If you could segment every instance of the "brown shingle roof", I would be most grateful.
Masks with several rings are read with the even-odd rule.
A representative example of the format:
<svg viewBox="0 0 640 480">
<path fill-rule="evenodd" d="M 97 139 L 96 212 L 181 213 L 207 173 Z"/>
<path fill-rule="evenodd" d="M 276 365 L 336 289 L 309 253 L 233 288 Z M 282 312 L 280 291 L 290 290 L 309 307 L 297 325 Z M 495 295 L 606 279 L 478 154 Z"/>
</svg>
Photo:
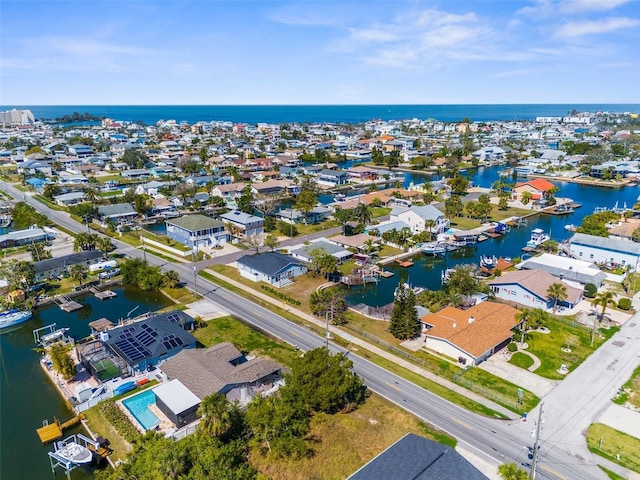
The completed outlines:
<svg viewBox="0 0 640 480">
<path fill-rule="evenodd" d="M 453 307 L 447 307 L 436 313 L 428 314 L 422 317 L 420 321 L 431 326 L 427 336 L 445 339 L 471 355 L 478 357 L 497 345 L 510 338 L 513 334 L 511 330 L 518 323 L 515 317 L 518 311 L 509 305 L 489 302 L 484 301 L 464 311 Z"/>
<path fill-rule="evenodd" d="M 204 349 L 198 349 L 184 350 L 162 364 L 161 369 L 170 379 L 178 379 L 190 390 L 201 399 L 211 394 L 221 392 L 234 385 L 252 383 L 272 373 L 280 371 L 282 367 L 271 360 L 263 358 L 255 358 L 237 365 L 232 364 L 231 361 L 241 358 L 242 354 L 230 343 L 226 342 Z"/>
<path fill-rule="evenodd" d="M 495 285 L 518 284 L 535 294 L 544 299 L 548 299 L 547 293 L 549 286 L 555 283 L 562 283 L 559 279 L 545 271 L 544 270 L 522 270 L 505 272 L 499 277 L 488 282 L 489 285 Z M 563 283 L 566 288 L 567 294 L 566 301 L 573 304 L 578 302 L 582 293 L 581 289 L 575 288 Z"/>
</svg>

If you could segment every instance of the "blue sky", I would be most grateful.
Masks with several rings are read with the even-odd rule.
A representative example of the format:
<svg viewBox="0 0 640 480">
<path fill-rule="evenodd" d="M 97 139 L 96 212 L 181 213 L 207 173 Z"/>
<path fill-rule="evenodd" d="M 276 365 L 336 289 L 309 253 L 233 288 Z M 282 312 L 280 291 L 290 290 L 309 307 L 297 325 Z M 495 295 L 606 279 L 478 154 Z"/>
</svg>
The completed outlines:
<svg viewBox="0 0 640 480">
<path fill-rule="evenodd" d="M 373 1 L 160 1 L 55 1 L 1 0 L 0 5 L 0 105 L 175 104 L 451 104 L 482 103 L 640 103 L 640 0 L 513 0 Z"/>
</svg>

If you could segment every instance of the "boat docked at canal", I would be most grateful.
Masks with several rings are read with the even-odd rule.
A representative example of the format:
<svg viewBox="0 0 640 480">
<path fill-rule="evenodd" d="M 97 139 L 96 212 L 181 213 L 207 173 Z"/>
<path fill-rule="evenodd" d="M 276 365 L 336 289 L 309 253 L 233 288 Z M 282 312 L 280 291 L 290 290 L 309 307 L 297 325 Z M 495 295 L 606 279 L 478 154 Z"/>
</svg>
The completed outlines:
<svg viewBox="0 0 640 480">
<path fill-rule="evenodd" d="M 498 258 L 495 256 L 482 255 L 479 262 L 481 268 L 486 268 L 484 269 L 490 270 L 494 269 L 497 266 Z"/>
<path fill-rule="evenodd" d="M 530 248 L 536 248 L 547 241 L 550 240 L 550 236 L 544 232 L 544 229 L 536 228 L 532 230 L 530 239 L 527 243 L 526 246 Z"/>
<path fill-rule="evenodd" d="M 445 245 L 433 242 L 431 243 L 423 244 L 421 248 L 422 252 L 428 255 L 443 255 L 446 253 L 447 249 Z"/>
<path fill-rule="evenodd" d="M 91 451 L 87 448 L 73 441 L 71 441 L 56 449 L 56 454 L 74 464 L 84 464 L 91 463 L 93 456 Z"/>
<path fill-rule="evenodd" d="M 8 328 L 22 323 L 28 321 L 32 316 L 32 312 L 28 310 L 11 309 L 0 313 L 0 329 Z"/>
</svg>

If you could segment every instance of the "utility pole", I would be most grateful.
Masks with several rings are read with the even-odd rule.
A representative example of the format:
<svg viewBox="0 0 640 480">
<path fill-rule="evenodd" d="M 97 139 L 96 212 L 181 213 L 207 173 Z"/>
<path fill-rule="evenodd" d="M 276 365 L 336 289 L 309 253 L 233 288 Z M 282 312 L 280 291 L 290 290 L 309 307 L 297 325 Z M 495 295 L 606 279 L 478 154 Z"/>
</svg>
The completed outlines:
<svg viewBox="0 0 640 480">
<path fill-rule="evenodd" d="M 535 438 L 532 455 L 531 470 L 530 469 L 529 479 L 535 479 L 538 460 L 539 446 L 539 441 L 541 426 L 542 412 L 544 403 L 541 403 L 538 418 L 536 429 Z"/>
<path fill-rule="evenodd" d="M 196 259 L 198 251 L 197 243 L 196 245 L 195 243 L 192 252 L 193 271 L 194 277 L 194 299 L 197 300 L 197 274 Z"/>
</svg>

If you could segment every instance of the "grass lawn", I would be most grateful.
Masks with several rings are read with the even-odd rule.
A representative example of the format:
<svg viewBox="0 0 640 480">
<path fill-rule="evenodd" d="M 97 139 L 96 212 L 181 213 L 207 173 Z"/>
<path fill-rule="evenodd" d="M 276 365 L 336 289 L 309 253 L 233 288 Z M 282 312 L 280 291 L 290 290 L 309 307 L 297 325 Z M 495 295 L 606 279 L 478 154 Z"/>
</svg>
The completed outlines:
<svg viewBox="0 0 640 480">
<path fill-rule="evenodd" d="M 186 304 L 190 303 L 194 301 L 194 295 L 192 291 L 183 286 L 175 288 L 163 288 L 162 291 L 164 293 L 179 304 Z M 176 308 L 173 305 L 168 308 Z"/>
<path fill-rule="evenodd" d="M 424 350 L 410 351 L 400 346 L 398 340 L 393 337 L 387 330 L 389 324 L 387 322 L 369 319 L 354 312 L 347 312 L 349 322 L 345 330 L 358 336 L 363 336 L 352 330 L 354 328 L 364 331 L 390 345 L 404 358 L 421 367 L 437 375 L 471 390 L 517 413 L 530 410 L 538 404 L 540 399 L 526 389 L 523 393 L 523 405 L 517 405 L 517 398 L 518 386 L 508 381 L 483 370 L 476 368 L 465 370 L 445 359 L 432 354 Z M 370 337 L 364 340 L 372 341 Z"/>
<path fill-rule="evenodd" d="M 527 369 L 533 365 L 534 361 L 531 357 L 525 354 L 518 352 L 514 352 L 509 361 L 512 364 L 524 369 Z"/>
<path fill-rule="evenodd" d="M 408 432 L 418 434 L 454 447 L 455 440 L 432 427 L 428 427 L 413 416 L 378 396 L 373 395 L 356 410 L 347 414 L 338 414 L 334 415 L 318 414 L 313 417 L 309 436 L 314 453 L 311 457 L 300 460 L 282 459 L 275 461 L 256 452 L 252 453 L 251 462 L 265 477 L 283 480 L 305 479 L 344 479 L 361 467 Z"/>
<path fill-rule="evenodd" d="M 541 366 L 534 372 L 540 376 L 552 379 L 561 379 L 565 377 L 557 372 L 561 365 L 565 363 L 570 372 L 574 369 L 613 334 L 619 330 L 618 328 L 600 329 L 600 334 L 596 334 L 593 345 L 590 345 L 591 330 L 578 324 L 572 326 L 557 319 L 551 319 L 547 323 L 550 333 L 531 332 L 527 334 L 528 351 L 537 356 L 541 361 Z M 561 350 L 569 337 L 575 342 L 571 352 L 567 353 Z"/>
<path fill-rule="evenodd" d="M 400 254 L 405 252 L 404 251 L 388 245 L 384 245 L 377 253 L 378 258 L 382 258 Z"/>
<path fill-rule="evenodd" d="M 253 329 L 234 317 L 230 316 L 209 320 L 206 327 L 195 330 L 194 335 L 202 345 L 206 347 L 224 342 L 231 342 L 241 351 L 251 352 L 253 355 L 262 356 L 267 356 L 278 362 L 289 366 L 294 360 L 297 354 L 293 347 L 285 343 L 281 343 Z"/>
<path fill-rule="evenodd" d="M 622 387 L 622 393 L 613 400 L 615 404 L 623 405 L 628 403 L 637 408 L 640 408 L 640 366 L 635 369 L 630 378 Z"/>
<path fill-rule="evenodd" d="M 587 431 L 587 443 L 590 451 L 624 467 L 636 472 L 640 472 L 640 440 L 603 424 L 596 423 L 590 425 Z M 619 454 L 619 460 L 615 457 Z"/>
<path fill-rule="evenodd" d="M 497 205 L 491 204 L 492 209 L 490 215 L 484 222 L 500 221 L 510 217 L 517 216 L 521 217 L 526 215 L 530 215 L 533 211 L 529 210 L 510 207 L 505 210 L 500 210 Z M 483 222 L 477 219 L 462 217 L 454 217 L 451 221 L 451 226 L 460 229 L 466 230 L 479 227 Z"/>
<path fill-rule="evenodd" d="M 111 449 L 113 450 L 113 454 L 109 457 L 112 461 L 123 460 L 132 448 L 130 444 L 126 441 L 110 423 L 108 423 L 100 411 L 98 407 L 94 407 L 85 411 L 86 421 L 89 428 L 93 433 L 109 440 Z"/>
<path fill-rule="evenodd" d="M 599 467 L 603 472 L 607 474 L 608 477 L 612 480 L 626 480 L 626 477 L 624 477 L 600 465 L 599 466 Z"/>
<path fill-rule="evenodd" d="M 371 210 L 371 216 L 373 219 L 385 216 L 390 214 L 392 208 L 384 207 L 372 207 Z"/>
<path fill-rule="evenodd" d="M 335 220 L 326 220 L 326 221 L 314 224 L 296 224 L 296 228 L 298 232 L 298 237 L 313 233 L 319 232 L 337 227 L 339 227 L 343 224 Z"/>
</svg>

